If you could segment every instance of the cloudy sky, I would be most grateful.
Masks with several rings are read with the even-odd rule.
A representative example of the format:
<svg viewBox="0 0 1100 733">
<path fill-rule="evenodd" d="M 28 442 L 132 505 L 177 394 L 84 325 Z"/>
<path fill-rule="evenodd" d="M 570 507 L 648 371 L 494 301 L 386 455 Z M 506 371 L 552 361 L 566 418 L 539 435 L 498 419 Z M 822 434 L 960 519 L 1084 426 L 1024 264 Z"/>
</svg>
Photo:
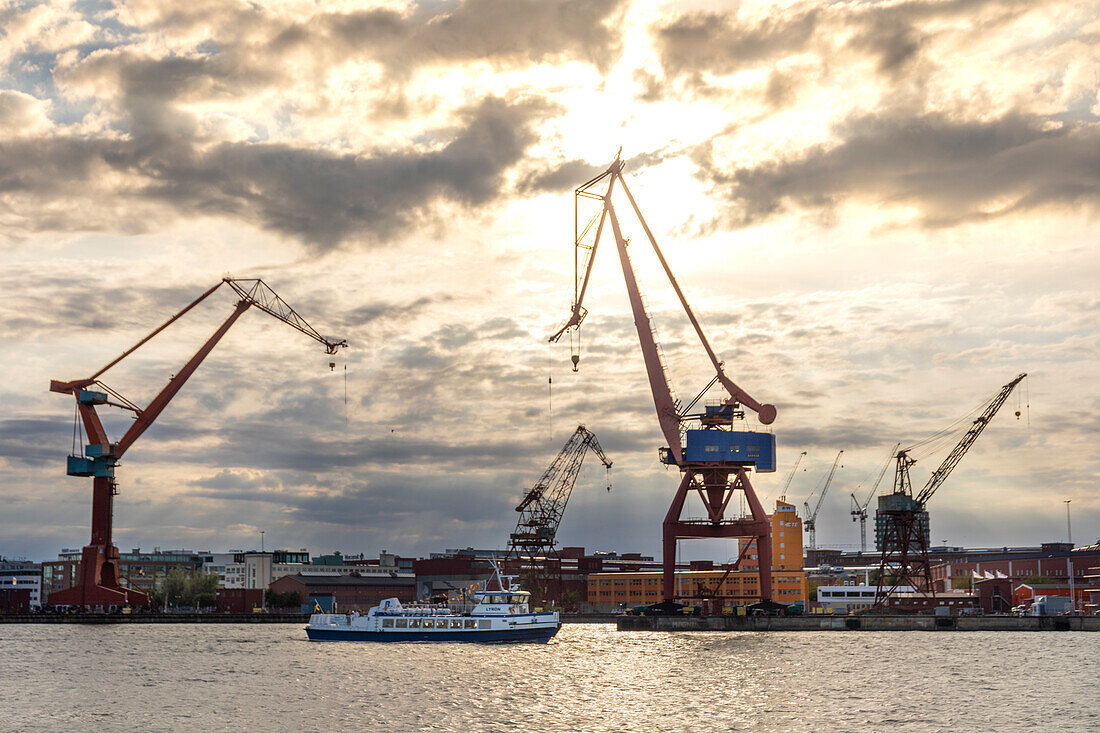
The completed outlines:
<svg viewBox="0 0 1100 733">
<path fill-rule="evenodd" d="M 46 3 L 0 0 L 0 313 L 5 327 L 0 360 L 0 554 L 42 559 L 88 542 L 90 481 L 63 475 L 74 427 L 72 398 L 47 392 L 48 380 L 87 377 L 225 274 L 265 279 L 321 331 L 352 343 L 334 373 L 316 343 L 258 311 L 244 316 L 120 466 L 115 538 L 120 547 L 236 548 L 266 546 L 422 555 L 446 547 L 503 547 L 517 515 L 511 509 L 580 421 L 595 431 L 615 464 L 613 493 L 604 492 L 602 468 L 583 471 L 558 539 L 596 549 L 659 553 L 659 525 L 679 477 L 656 463 L 661 439 L 614 250 L 601 249 L 590 290 L 579 374 L 569 371 L 569 346 L 545 343 L 569 310 L 572 291 L 572 189 L 606 166 L 621 145 L 632 189 L 729 372 L 756 399 L 776 404 L 780 471 L 755 478 L 772 499 L 799 451 L 809 452 L 789 494 L 801 504 L 842 448 L 846 457 L 819 517 L 819 546 L 858 546 L 848 494 L 875 473 L 893 442 L 912 443 L 956 420 L 1023 370 L 1031 374 L 931 503 L 933 542 L 1000 547 L 1066 538 L 1065 499 L 1072 500 L 1074 540 L 1087 543 L 1100 535 L 1098 349 L 1100 306 L 1100 10 L 1094 2 L 943 0 L 759 3 L 550 0 L 256 4 L 223 0 Z M 103 378 L 139 403 L 150 399 L 234 306 L 226 291 Z M 709 380 L 708 365 L 647 247 L 632 248 L 679 396 L 689 399 Z M 683 557 L 727 558 L 730 547 L 686 544 Z M 920 456 L 913 477 L 921 484 L 942 455 Z M 127 419 L 115 414 L 109 428 L 118 437 Z"/>
</svg>

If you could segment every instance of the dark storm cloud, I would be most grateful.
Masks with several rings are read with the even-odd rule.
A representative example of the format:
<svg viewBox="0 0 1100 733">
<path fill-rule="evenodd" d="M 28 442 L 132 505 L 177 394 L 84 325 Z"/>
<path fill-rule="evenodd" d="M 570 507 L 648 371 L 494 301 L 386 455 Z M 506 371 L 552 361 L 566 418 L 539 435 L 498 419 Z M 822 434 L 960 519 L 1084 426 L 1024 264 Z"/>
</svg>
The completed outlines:
<svg viewBox="0 0 1100 733">
<path fill-rule="evenodd" d="M 345 57 L 372 57 L 381 61 L 393 72 L 404 74 L 411 68 L 427 64 L 480 61 L 520 63 L 540 62 L 565 58 L 578 58 L 606 71 L 620 52 L 620 39 L 614 23 L 607 22 L 622 4 L 622 0 L 468 0 L 437 14 L 421 11 L 408 16 L 390 10 L 378 9 L 318 15 L 306 22 L 289 26 L 273 40 L 272 50 L 279 52 L 298 47 L 322 48 Z"/>
<path fill-rule="evenodd" d="M 68 418 L 73 413 L 59 415 L 57 419 L 24 417 L 15 417 L 0 419 L 0 456 L 14 463 L 35 466 L 41 466 L 51 463 L 64 464 L 63 453 L 56 447 L 70 445 L 72 436 L 73 424 Z"/>
<path fill-rule="evenodd" d="M 453 301 L 453 297 L 448 295 L 420 297 L 404 303 L 382 302 L 376 302 L 355 308 L 342 317 L 342 323 L 348 327 L 356 328 L 372 324 L 377 321 L 384 321 L 403 320 L 422 312 L 438 303 Z"/>
<path fill-rule="evenodd" d="M 704 71 L 719 74 L 728 74 L 742 68 L 802 51 L 818 26 L 821 11 L 815 8 L 807 10 L 795 10 L 786 15 L 774 14 L 756 24 L 749 24 L 739 21 L 736 13 L 706 13 L 696 12 L 682 15 L 670 22 L 654 29 L 654 40 L 666 73 L 671 76 Z"/>
<path fill-rule="evenodd" d="M 789 160 L 770 162 L 734 171 L 720 170 L 705 153 L 697 158 L 703 177 L 713 182 L 727 196 L 732 224 L 744 226 L 781 212 L 791 205 L 807 208 L 829 209 L 843 200 L 862 199 L 878 203 L 915 205 L 922 211 L 921 222 L 927 226 L 948 226 L 967 220 L 989 218 L 1046 205 L 1096 205 L 1100 200 L 1100 125 L 1065 125 L 1055 129 L 1043 129 L 1040 121 L 1013 114 L 987 121 L 959 121 L 935 114 L 903 119 L 859 117 L 836 128 L 840 143 L 834 147 L 819 146 Z"/>
<path fill-rule="evenodd" d="M 925 23 L 963 18 L 971 21 L 973 35 L 987 34 L 995 26 L 1006 23 L 1041 4 L 1022 0 L 950 0 L 946 2 L 917 0 L 890 4 L 837 4 L 818 7 L 799 5 L 787 9 L 773 8 L 762 20 L 751 20 L 740 17 L 739 9 L 726 12 L 688 12 L 656 26 L 652 32 L 666 77 L 695 76 L 703 73 L 728 74 L 807 52 L 830 53 L 835 39 L 845 39 L 846 48 L 878 58 L 877 69 L 885 75 L 893 75 L 918 56 L 935 31 L 924 30 Z M 650 79 L 646 93 L 651 97 L 659 97 Z M 773 87 L 768 93 L 773 98 L 781 89 Z"/>
<path fill-rule="evenodd" d="M 435 150 L 353 155 L 279 144 L 228 142 L 205 148 L 186 138 L 153 132 L 128 139 L 56 137 L 0 143 L 0 197 L 32 197 L 37 202 L 88 197 L 106 175 L 131 177 L 132 185 L 98 191 L 98 197 L 117 203 L 129 200 L 167 203 L 175 215 L 223 215 L 242 219 L 276 232 L 298 238 L 317 249 L 332 248 L 348 237 L 378 242 L 399 235 L 431 213 L 431 205 L 442 200 L 473 207 L 489 202 L 501 193 L 504 172 L 519 160 L 535 138 L 530 126 L 550 109 L 538 99 L 510 104 L 491 98 L 461 113 L 462 126 L 451 134 L 449 142 Z M 34 230 L 79 230 L 96 226 L 83 217 L 58 213 L 26 221 Z M 14 214 L 17 203 L 9 198 L 0 208 Z"/>
</svg>

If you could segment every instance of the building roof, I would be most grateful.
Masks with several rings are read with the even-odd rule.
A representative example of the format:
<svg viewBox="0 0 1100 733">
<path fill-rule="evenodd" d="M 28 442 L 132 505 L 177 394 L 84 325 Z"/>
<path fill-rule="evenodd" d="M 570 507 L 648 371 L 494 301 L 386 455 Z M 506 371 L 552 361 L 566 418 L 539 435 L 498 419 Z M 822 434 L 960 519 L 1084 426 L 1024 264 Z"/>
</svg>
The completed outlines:
<svg viewBox="0 0 1100 733">
<path fill-rule="evenodd" d="M 415 585 L 415 577 L 408 575 L 389 574 L 384 576 L 361 576 L 354 573 L 338 576 L 306 575 L 299 574 L 284 576 L 278 580 L 290 578 L 308 586 L 346 587 L 351 586 L 370 586 Z"/>
</svg>

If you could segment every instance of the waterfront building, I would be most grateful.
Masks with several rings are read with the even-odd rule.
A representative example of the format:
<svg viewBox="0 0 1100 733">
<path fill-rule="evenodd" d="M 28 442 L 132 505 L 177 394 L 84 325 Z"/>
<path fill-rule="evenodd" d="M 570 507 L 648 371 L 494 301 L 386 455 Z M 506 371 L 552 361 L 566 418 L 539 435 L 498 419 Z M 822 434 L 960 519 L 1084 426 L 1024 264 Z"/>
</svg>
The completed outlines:
<svg viewBox="0 0 1100 733">
<path fill-rule="evenodd" d="M 28 591 L 26 602 L 29 608 L 37 608 L 41 606 L 42 600 L 42 568 L 41 564 L 23 560 L 8 560 L 0 557 L 0 588 L 7 590 L 19 589 Z M 12 598 L 16 598 L 13 593 Z"/>
<path fill-rule="evenodd" d="M 937 592 L 950 589 L 957 583 L 966 582 L 976 574 L 983 577 L 1005 577 L 1012 581 L 1015 587 L 1024 583 L 1051 582 L 1068 584 L 1071 575 L 1075 586 L 1083 587 L 1089 584 L 1086 578 L 1091 567 L 1100 565 L 1100 544 L 1075 548 L 1070 543 L 1053 542 L 1044 544 L 1039 547 L 997 550 L 975 550 L 956 553 L 951 557 L 933 561 L 931 576 Z"/>
<path fill-rule="evenodd" d="M 258 589 L 232 588 L 217 588 L 215 592 L 215 607 L 218 612 L 227 613 L 251 613 L 264 607 L 264 590 Z"/>
<path fill-rule="evenodd" d="M 124 586 L 150 593 L 163 587 L 169 572 L 176 569 L 192 574 L 203 565 L 203 557 L 212 553 L 202 553 L 191 550 L 162 550 L 156 547 L 153 552 L 141 552 L 139 548 L 134 548 L 129 552 L 121 552 L 119 567 L 120 580 Z M 42 562 L 42 590 L 46 595 L 73 586 L 76 581 L 83 551 L 74 549 L 62 549 L 56 561 Z"/>
<path fill-rule="evenodd" d="M 976 613 L 979 608 L 977 594 L 961 590 L 938 592 L 935 597 L 925 595 L 918 592 L 896 593 L 888 598 L 885 607 L 887 611 L 897 611 L 923 613 L 935 613 L 939 609 L 946 609 L 947 614 L 954 615 Z"/>
<path fill-rule="evenodd" d="M 296 593 L 302 604 L 308 604 L 310 597 L 332 596 L 335 600 L 338 613 L 358 610 L 364 613 L 384 599 L 396 597 L 403 602 L 416 600 L 415 579 L 412 575 L 364 575 L 354 572 L 346 575 L 336 576 L 317 576 L 297 574 L 285 576 L 273 582 L 270 587 L 271 592 L 279 594 Z"/>
<path fill-rule="evenodd" d="M 641 605 L 648 605 L 661 602 L 662 573 L 657 571 L 596 573 L 588 576 L 588 608 L 595 612 L 611 612 Z M 757 571 L 734 571 L 727 574 L 722 568 L 706 570 L 691 570 L 677 571 L 675 575 L 675 593 L 679 599 L 704 598 L 722 598 L 727 605 L 749 605 L 761 601 Z M 787 604 L 806 601 L 806 585 L 803 571 L 776 571 L 772 575 L 772 601 Z"/>
<path fill-rule="evenodd" d="M 717 566 L 711 561 L 696 561 L 689 564 L 688 569 L 676 571 L 675 592 L 679 598 L 723 597 L 728 605 L 749 605 L 761 601 L 758 572 L 759 561 L 754 539 L 739 545 L 741 560 L 738 569 L 727 573 L 725 567 Z M 775 510 L 771 516 L 772 570 L 772 601 L 784 604 L 807 601 L 807 586 L 803 565 L 802 523 L 793 504 L 777 501 Z M 598 572 L 587 575 L 587 591 L 588 609 L 599 612 L 608 612 L 640 605 L 661 602 L 661 573 L 655 569 L 651 571 L 629 572 Z"/>
<path fill-rule="evenodd" d="M 396 556 L 383 553 L 379 560 L 374 562 L 357 559 L 353 564 L 345 561 L 339 553 L 319 557 L 320 562 L 313 562 L 306 550 L 294 551 L 279 550 L 263 552 L 253 551 L 235 553 L 234 562 L 226 566 L 226 588 L 266 589 L 275 581 L 285 576 L 298 574 L 319 577 L 337 577 L 354 573 L 383 577 L 394 574 L 412 577 L 412 572 L 401 568 L 398 564 Z"/>
<path fill-rule="evenodd" d="M 1036 597 L 1043 596 L 1058 596 L 1072 598 L 1074 609 L 1083 610 L 1089 601 L 1089 588 L 1080 584 L 1075 584 L 1071 587 L 1068 583 L 1063 584 L 1035 583 L 1025 583 L 1015 587 L 1012 593 L 1013 606 L 1030 606 Z"/>
<path fill-rule="evenodd" d="M 824 585 L 817 588 L 816 600 L 822 612 L 827 613 L 848 613 L 857 612 L 870 608 L 874 605 L 877 589 L 876 585 L 849 583 L 842 585 Z M 910 586 L 899 586 L 896 592 L 908 594 L 914 593 L 915 589 Z"/>
</svg>

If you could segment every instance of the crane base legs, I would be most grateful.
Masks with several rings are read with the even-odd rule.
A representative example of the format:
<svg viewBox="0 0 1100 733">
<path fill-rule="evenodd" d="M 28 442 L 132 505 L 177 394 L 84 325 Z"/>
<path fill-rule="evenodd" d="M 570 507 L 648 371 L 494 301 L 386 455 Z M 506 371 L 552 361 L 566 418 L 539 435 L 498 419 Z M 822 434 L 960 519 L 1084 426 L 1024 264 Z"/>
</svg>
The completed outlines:
<svg viewBox="0 0 1100 733">
<path fill-rule="evenodd" d="M 116 546 L 91 545 L 84 547 L 76 584 L 72 587 L 51 593 L 48 597 L 48 604 L 56 606 L 101 606 L 105 609 L 110 606 L 146 606 L 150 604 L 149 596 L 143 592 L 123 587 L 119 580 L 119 550 Z"/>
<path fill-rule="evenodd" d="M 113 517 L 113 498 L 116 492 L 113 479 L 106 477 L 96 477 L 93 481 L 92 516 L 92 529 L 90 545 L 84 547 L 74 586 L 50 594 L 47 601 L 52 606 L 83 606 L 107 608 L 111 606 L 147 606 L 150 602 L 149 596 L 143 592 L 123 587 L 120 582 L 120 552 L 111 540 Z"/>
<path fill-rule="evenodd" d="M 880 510 L 879 514 L 885 517 L 885 529 L 874 605 L 878 608 L 885 606 L 900 587 L 910 586 L 918 593 L 935 597 L 935 589 L 931 578 L 928 545 L 916 512 L 909 510 Z"/>
<path fill-rule="evenodd" d="M 771 523 L 756 495 L 744 468 L 703 467 L 705 468 L 687 468 L 663 524 L 663 569 L 662 588 L 665 601 L 677 598 L 675 586 L 675 566 L 677 543 L 679 539 L 706 538 L 751 538 L 756 543 L 761 601 L 772 600 L 772 560 Z M 709 518 L 705 520 L 685 521 L 680 519 L 689 491 L 697 491 L 708 512 Z M 743 491 L 751 512 L 751 519 L 724 519 L 725 508 L 737 490 Z"/>
</svg>

